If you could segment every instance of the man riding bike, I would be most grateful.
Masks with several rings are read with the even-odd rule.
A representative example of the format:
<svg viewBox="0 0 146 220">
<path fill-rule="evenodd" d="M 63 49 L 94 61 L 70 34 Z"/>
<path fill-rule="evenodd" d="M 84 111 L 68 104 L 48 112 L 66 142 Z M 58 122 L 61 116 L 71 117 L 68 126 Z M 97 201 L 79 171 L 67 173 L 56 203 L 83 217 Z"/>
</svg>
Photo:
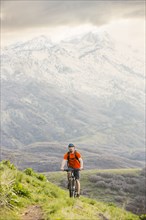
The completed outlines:
<svg viewBox="0 0 146 220">
<path fill-rule="evenodd" d="M 73 144 L 69 144 L 68 146 L 69 152 L 68 152 L 64 154 L 64 158 L 61 165 L 61 170 L 65 171 L 64 170 L 64 168 L 67 162 L 68 169 L 69 168 L 77 169 L 78 170 L 74 170 L 74 174 L 77 184 L 77 197 L 81 196 L 80 195 L 80 183 L 79 178 L 80 178 L 79 174 L 79 170 L 82 170 L 83 168 L 83 161 L 81 157 L 81 154 L 75 150 L 75 146 Z M 72 173 L 68 172 L 68 181 L 69 179 L 69 178 L 71 174 Z"/>
</svg>

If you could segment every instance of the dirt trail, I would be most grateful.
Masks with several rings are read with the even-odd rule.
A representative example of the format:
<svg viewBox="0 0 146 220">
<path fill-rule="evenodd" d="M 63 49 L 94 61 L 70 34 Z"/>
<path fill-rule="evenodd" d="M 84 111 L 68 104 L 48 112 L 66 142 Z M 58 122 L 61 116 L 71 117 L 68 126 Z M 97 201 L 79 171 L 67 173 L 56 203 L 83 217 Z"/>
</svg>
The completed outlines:
<svg viewBox="0 0 146 220">
<path fill-rule="evenodd" d="M 34 205 L 29 207 L 28 207 L 22 215 L 21 219 L 24 220 L 44 220 L 43 213 L 41 207 L 38 205 Z"/>
<path fill-rule="evenodd" d="M 29 206 L 21 216 L 21 220 L 44 220 L 43 213 L 41 207 L 38 205 L 32 205 L 34 206 Z M 109 220 L 109 219 L 105 217 L 102 213 L 99 213 L 98 216 L 101 220 Z M 79 209 L 82 209 L 80 208 L 82 207 L 78 206 Z"/>
</svg>

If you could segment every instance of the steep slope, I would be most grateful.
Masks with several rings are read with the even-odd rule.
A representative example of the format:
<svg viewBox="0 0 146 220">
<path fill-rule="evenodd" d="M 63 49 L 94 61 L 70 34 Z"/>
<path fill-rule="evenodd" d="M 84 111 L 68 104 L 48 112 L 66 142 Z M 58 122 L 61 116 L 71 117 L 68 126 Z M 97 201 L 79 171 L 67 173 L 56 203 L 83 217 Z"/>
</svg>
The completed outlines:
<svg viewBox="0 0 146 220">
<path fill-rule="evenodd" d="M 42 219 L 47 220 L 47 219 L 54 220 L 58 219 L 63 220 L 68 219 L 72 220 L 79 219 L 101 220 L 105 219 L 109 219 L 116 220 L 120 218 L 121 220 L 130 219 L 134 220 L 139 219 L 138 216 L 134 215 L 123 210 L 118 208 L 111 204 L 109 205 L 89 199 L 83 197 L 80 199 L 71 199 L 68 197 L 68 193 L 62 190 L 58 187 L 48 182 L 42 174 L 38 174 L 34 173 L 32 169 L 27 169 L 23 172 L 18 171 L 14 166 L 7 161 L 0 164 L 1 182 L 1 189 L 0 187 L 1 195 L 0 206 L 1 216 L 2 220 L 9 220 L 24 219 L 24 215 L 26 212 L 26 208 L 27 206 L 29 211 L 32 206 L 40 207 L 43 213 Z"/>
</svg>

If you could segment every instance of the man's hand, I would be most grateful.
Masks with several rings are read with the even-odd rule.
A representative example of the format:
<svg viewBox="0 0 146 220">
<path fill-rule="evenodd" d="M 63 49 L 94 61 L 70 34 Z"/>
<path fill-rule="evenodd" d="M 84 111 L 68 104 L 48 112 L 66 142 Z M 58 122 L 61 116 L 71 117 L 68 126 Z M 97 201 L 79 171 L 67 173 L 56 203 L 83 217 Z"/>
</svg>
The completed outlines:
<svg viewBox="0 0 146 220">
<path fill-rule="evenodd" d="M 62 167 L 60 167 L 61 171 L 64 171 L 65 163 L 66 165 L 67 160 L 63 159 L 63 160 L 60 166 Z"/>
<path fill-rule="evenodd" d="M 80 170 L 83 170 L 83 162 L 82 158 L 79 158 L 80 164 Z"/>
</svg>

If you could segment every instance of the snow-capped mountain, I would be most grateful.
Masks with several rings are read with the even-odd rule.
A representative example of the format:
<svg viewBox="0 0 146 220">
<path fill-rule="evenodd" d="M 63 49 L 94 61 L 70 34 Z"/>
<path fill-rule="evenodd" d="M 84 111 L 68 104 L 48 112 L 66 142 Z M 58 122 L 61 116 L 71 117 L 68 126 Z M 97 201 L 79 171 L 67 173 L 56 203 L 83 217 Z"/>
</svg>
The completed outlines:
<svg viewBox="0 0 146 220">
<path fill-rule="evenodd" d="M 40 36 L 35 38 L 31 40 L 27 41 L 23 43 L 19 42 L 20 43 L 13 44 L 10 46 L 5 48 L 5 50 L 14 51 L 14 50 L 18 52 L 18 51 L 22 51 L 23 49 L 23 51 L 36 50 L 42 50 L 53 46 L 53 44 L 51 40 L 52 39 L 49 39 L 46 37 L 42 35 Z"/>
<path fill-rule="evenodd" d="M 139 54 L 131 48 L 127 46 L 123 47 L 116 44 L 107 33 L 91 33 L 69 40 L 61 42 L 57 44 L 43 36 L 36 38 L 24 43 L 19 43 L 6 48 L 1 52 L 1 79 L 2 93 L 1 97 L 2 107 L 2 145 L 8 148 L 20 147 L 37 142 L 56 141 L 73 141 L 90 146 L 98 146 L 99 148 L 114 149 L 113 152 L 119 152 L 124 155 L 129 151 L 128 157 L 135 155 L 141 155 L 139 152 L 143 151 L 144 145 L 144 97 L 145 93 L 144 88 L 144 56 Z"/>
</svg>

